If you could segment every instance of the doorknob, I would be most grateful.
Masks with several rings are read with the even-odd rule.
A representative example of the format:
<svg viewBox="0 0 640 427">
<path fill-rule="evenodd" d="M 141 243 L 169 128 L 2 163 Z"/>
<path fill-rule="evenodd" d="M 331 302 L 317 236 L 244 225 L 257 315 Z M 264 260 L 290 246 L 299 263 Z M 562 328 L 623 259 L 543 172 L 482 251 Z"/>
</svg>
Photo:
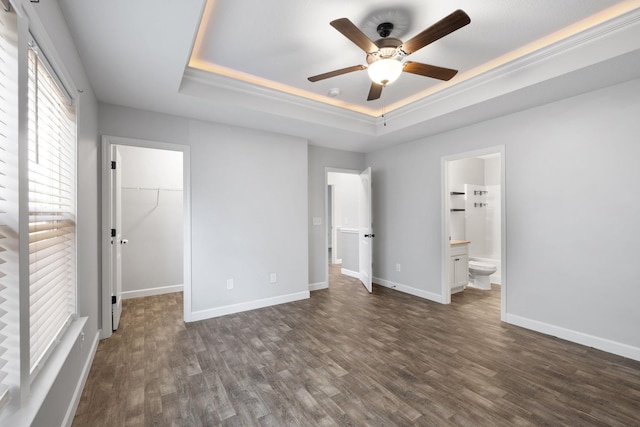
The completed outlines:
<svg viewBox="0 0 640 427">
<path fill-rule="evenodd" d="M 376 236 L 373 234 L 365 234 L 364 237 L 367 238 L 373 238 Z"/>
<path fill-rule="evenodd" d="M 128 243 L 128 239 L 123 239 L 119 242 L 121 242 L 121 244 L 126 244 Z"/>
</svg>

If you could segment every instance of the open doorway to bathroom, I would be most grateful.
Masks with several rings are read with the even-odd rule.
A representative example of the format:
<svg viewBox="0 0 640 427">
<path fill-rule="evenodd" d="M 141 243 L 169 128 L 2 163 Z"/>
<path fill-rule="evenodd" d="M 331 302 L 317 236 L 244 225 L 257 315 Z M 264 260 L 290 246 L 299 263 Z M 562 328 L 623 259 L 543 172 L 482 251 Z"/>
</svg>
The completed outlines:
<svg viewBox="0 0 640 427">
<path fill-rule="evenodd" d="M 443 204 L 445 211 L 443 215 L 443 284 L 442 288 L 445 301 L 450 303 L 452 294 L 471 288 L 482 290 L 499 289 L 501 300 L 501 317 L 504 317 L 505 309 L 506 274 L 504 226 L 505 222 L 505 208 L 504 147 L 493 147 L 488 149 L 454 155 L 443 158 Z"/>
</svg>

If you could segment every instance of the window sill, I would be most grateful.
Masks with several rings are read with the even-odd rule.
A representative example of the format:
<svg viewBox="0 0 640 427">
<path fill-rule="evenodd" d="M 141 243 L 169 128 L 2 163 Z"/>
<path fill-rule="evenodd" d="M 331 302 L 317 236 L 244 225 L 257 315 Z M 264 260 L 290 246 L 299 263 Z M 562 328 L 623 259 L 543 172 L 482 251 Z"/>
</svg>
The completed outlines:
<svg viewBox="0 0 640 427">
<path fill-rule="evenodd" d="M 88 317 L 81 317 L 72 322 L 58 345 L 45 364 L 31 385 L 30 392 L 22 406 L 14 413 L 9 416 L 7 425 L 16 426 L 30 426 L 33 422 L 45 400 L 48 396 L 54 383 L 58 377 L 74 347 L 79 338 L 83 335 L 83 331 L 87 321 Z"/>
</svg>

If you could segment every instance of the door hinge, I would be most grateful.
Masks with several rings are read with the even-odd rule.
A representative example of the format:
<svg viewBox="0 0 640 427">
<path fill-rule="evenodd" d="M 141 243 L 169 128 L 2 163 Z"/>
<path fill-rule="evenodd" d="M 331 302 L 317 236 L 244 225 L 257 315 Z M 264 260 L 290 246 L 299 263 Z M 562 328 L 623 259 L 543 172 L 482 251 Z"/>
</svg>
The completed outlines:
<svg viewBox="0 0 640 427">
<path fill-rule="evenodd" d="M 116 161 L 111 161 L 111 169 L 114 170 L 116 169 Z"/>
<path fill-rule="evenodd" d="M 112 296 L 111 298 L 111 302 L 112 304 L 116 304 L 117 300 L 117 296 Z"/>
<path fill-rule="evenodd" d="M 116 237 L 116 229 L 113 229 L 112 227 L 111 232 L 111 237 Z"/>
</svg>

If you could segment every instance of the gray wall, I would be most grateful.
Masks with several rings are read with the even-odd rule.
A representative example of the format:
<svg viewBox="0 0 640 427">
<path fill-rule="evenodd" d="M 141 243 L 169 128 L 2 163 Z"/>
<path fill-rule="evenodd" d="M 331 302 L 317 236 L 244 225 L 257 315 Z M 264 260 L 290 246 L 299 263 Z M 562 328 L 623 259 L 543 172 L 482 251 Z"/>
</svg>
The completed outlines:
<svg viewBox="0 0 640 427">
<path fill-rule="evenodd" d="M 585 336 L 605 348 L 611 340 L 617 351 L 629 351 L 640 358 L 640 336 L 635 325 L 640 324 L 640 313 L 637 309 L 640 293 L 634 269 L 639 255 L 635 238 L 640 232 L 637 214 L 640 210 L 640 199 L 633 187 L 640 181 L 640 146 L 637 137 L 640 133 L 640 79 L 490 121 L 368 154 L 367 162 L 373 169 L 373 203 L 376 244 L 374 251 L 374 276 L 437 294 L 441 293 L 441 214 L 441 157 L 485 147 L 504 145 L 506 166 L 506 284 L 508 320 L 578 340 Z M 402 273 L 394 271 L 394 262 L 402 262 Z"/>
<path fill-rule="evenodd" d="M 328 270 L 327 261 L 326 230 L 325 167 L 355 170 L 365 170 L 365 154 L 324 148 L 310 145 L 308 149 L 308 234 L 309 238 L 308 247 L 308 284 L 327 285 L 327 274 Z M 313 225 L 312 217 L 322 217 L 324 222 L 320 225 Z"/>
<path fill-rule="evenodd" d="M 163 288 L 175 292 L 183 283 L 183 161 L 181 152 L 128 146 L 118 146 L 122 159 L 120 167 L 122 173 L 122 236 L 129 241 L 122 248 L 122 283 L 123 297 L 127 298 L 162 293 Z"/>
<path fill-rule="evenodd" d="M 227 309 L 250 308 L 254 302 L 269 299 L 273 301 L 308 296 L 308 259 L 304 250 L 307 246 L 307 141 L 298 138 L 181 118 L 111 105 L 100 104 L 99 133 L 107 135 L 189 145 L 191 157 L 192 301 L 193 319 L 222 315 Z M 277 273 L 277 284 L 269 283 L 270 273 Z M 234 279 L 234 289 L 227 290 L 226 279 Z"/>
<path fill-rule="evenodd" d="M 352 228 L 359 228 L 359 189 L 361 185 L 359 176 L 355 174 L 345 173 L 328 173 L 328 184 L 333 186 L 335 206 L 334 207 L 335 215 L 333 227 Z"/>
</svg>

